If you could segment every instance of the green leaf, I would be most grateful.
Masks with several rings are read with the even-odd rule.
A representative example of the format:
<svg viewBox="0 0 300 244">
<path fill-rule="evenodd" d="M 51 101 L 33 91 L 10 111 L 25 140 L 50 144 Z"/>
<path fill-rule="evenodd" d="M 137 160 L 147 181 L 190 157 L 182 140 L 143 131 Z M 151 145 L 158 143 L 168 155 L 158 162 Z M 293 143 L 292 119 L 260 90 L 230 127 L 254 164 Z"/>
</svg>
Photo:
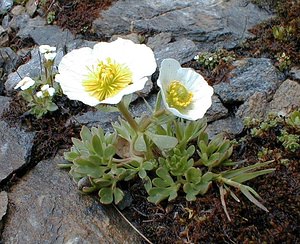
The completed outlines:
<svg viewBox="0 0 300 244">
<path fill-rule="evenodd" d="M 177 145 L 178 141 L 175 137 L 164 135 L 158 135 L 148 132 L 146 134 L 154 143 L 160 150 L 165 150 L 174 148 Z"/>
<path fill-rule="evenodd" d="M 76 158 L 80 156 L 81 155 L 76 152 L 72 151 L 70 152 L 64 152 L 64 158 L 69 161 L 71 162 L 76 159 Z"/>
<path fill-rule="evenodd" d="M 119 188 L 115 188 L 113 192 L 114 198 L 114 203 L 117 204 L 122 200 L 124 196 L 124 192 L 120 189 Z"/>
<path fill-rule="evenodd" d="M 51 111 L 56 111 L 58 108 L 58 106 L 54 103 L 53 102 L 49 102 L 47 105 L 47 110 L 53 112 Z"/>
<path fill-rule="evenodd" d="M 199 183 L 201 180 L 202 173 L 200 169 L 197 169 L 193 167 L 192 167 L 188 169 L 185 175 L 186 178 L 188 182 L 191 182 L 195 184 Z"/>
<path fill-rule="evenodd" d="M 115 112 L 119 112 L 118 108 L 114 106 L 110 105 L 108 105 L 100 104 L 94 107 L 102 112 L 108 113 Z"/>
<path fill-rule="evenodd" d="M 99 135 L 94 135 L 92 138 L 92 144 L 93 148 L 96 153 L 97 154 L 101 157 L 103 157 L 103 150 L 102 143 L 99 137 L 97 136 Z"/>
<path fill-rule="evenodd" d="M 92 134 L 90 130 L 85 126 L 83 126 L 80 132 L 80 136 L 83 141 L 90 141 L 92 138 Z"/>
<path fill-rule="evenodd" d="M 115 147 L 113 145 L 109 145 L 105 148 L 104 152 L 104 156 L 106 159 L 110 159 L 111 158 L 115 155 L 116 151 Z"/>
<path fill-rule="evenodd" d="M 144 179 L 147 175 L 146 171 L 143 169 L 141 169 L 138 173 L 139 177 L 142 179 Z"/>
<path fill-rule="evenodd" d="M 147 147 L 146 143 L 144 139 L 144 135 L 142 133 L 138 133 L 138 136 L 134 143 L 134 149 L 137 151 L 141 152 L 145 152 L 147 151 Z"/>
<path fill-rule="evenodd" d="M 162 167 L 161 167 L 156 170 L 156 174 L 161 178 L 168 184 L 170 185 L 174 184 L 174 182 L 167 169 L 166 169 Z"/>
<path fill-rule="evenodd" d="M 272 172 L 276 169 L 272 168 L 274 169 L 267 169 L 254 172 L 248 173 L 244 173 L 240 175 L 236 176 L 232 178 L 231 179 L 231 180 L 239 183 L 243 183 L 244 182 L 252 179 L 257 177 L 261 175 L 267 174 Z"/>
<path fill-rule="evenodd" d="M 102 188 L 99 192 L 98 194 L 100 198 L 100 202 L 103 204 L 111 204 L 113 201 L 113 192 L 112 188 Z"/>
<path fill-rule="evenodd" d="M 262 204 L 254 197 L 253 198 L 252 194 L 248 191 L 253 188 L 243 185 L 241 185 L 240 188 L 241 191 L 250 201 L 263 210 L 267 212 L 269 212 L 266 207 Z"/>
</svg>

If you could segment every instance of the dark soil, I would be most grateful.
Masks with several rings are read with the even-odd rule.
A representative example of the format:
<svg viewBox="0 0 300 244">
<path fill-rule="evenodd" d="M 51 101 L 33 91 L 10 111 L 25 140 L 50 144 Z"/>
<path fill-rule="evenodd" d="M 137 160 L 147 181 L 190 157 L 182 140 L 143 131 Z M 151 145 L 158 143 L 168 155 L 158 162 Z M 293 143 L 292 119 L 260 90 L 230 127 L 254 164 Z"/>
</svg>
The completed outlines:
<svg viewBox="0 0 300 244">
<path fill-rule="evenodd" d="M 256 178 L 247 183 L 260 194 L 262 203 L 268 208 L 269 213 L 265 212 L 254 205 L 239 192 L 235 192 L 241 201 L 240 204 L 228 196 L 226 200 L 228 211 L 232 221 L 228 221 L 221 204 L 218 187 L 214 185 L 207 195 L 199 197 L 195 202 L 188 202 L 182 196 L 169 203 L 163 202 L 157 206 L 146 201 L 147 195 L 141 183 L 137 182 L 128 186 L 133 201 L 130 207 L 122 211 L 130 221 L 148 238 L 154 243 L 296 243 L 300 243 L 300 179 L 299 164 L 300 152 L 289 153 L 276 142 L 276 131 L 271 131 L 262 138 L 257 139 L 250 136 L 248 131 L 244 131 L 244 142 L 239 144 L 235 149 L 233 160 L 237 161 L 246 159 L 246 164 L 252 164 L 258 161 L 257 154 L 263 146 L 274 150 L 275 161 L 271 166 L 277 168 L 273 173 Z M 251 32 L 256 36 L 234 52 L 238 57 L 245 56 L 259 57 L 264 56 L 272 58 L 275 62 L 277 53 L 284 52 L 290 56 L 293 64 L 300 64 L 300 5 L 298 0 L 274 0 L 262 1 L 252 0 L 273 12 L 277 8 L 278 17 L 256 27 Z M 28 130 L 36 132 L 35 141 L 31 166 L 42 160 L 54 156 L 57 151 L 71 146 L 71 137 L 78 137 L 80 128 L 72 123 L 66 123 L 73 115 L 85 112 L 91 109 L 79 102 L 70 101 L 64 97 L 56 103 L 63 104 L 63 108 L 38 120 L 26 113 L 26 104 L 14 94 L 10 107 L 3 116 L 5 120 L 11 123 L 20 123 Z M 51 11 L 55 12 L 56 17 L 53 24 L 69 29 L 74 33 L 83 35 L 87 39 L 93 39 L 94 35 L 91 24 L 101 10 L 110 6 L 115 0 L 81 0 L 58 0 L 56 1 L 47 1 L 43 7 L 44 17 Z M 195 61 L 191 61 L 184 66 L 194 68 L 205 76 L 211 85 L 226 80 L 231 69 L 231 64 L 222 63 L 212 71 L 206 70 Z M 272 31 L 273 25 L 292 26 L 294 34 L 287 39 L 279 40 L 274 38 Z M 22 40 L 15 38 L 11 35 L 10 44 L 16 48 L 32 46 L 31 40 Z M 281 159 L 288 159 L 288 163 L 283 164 Z"/>
</svg>

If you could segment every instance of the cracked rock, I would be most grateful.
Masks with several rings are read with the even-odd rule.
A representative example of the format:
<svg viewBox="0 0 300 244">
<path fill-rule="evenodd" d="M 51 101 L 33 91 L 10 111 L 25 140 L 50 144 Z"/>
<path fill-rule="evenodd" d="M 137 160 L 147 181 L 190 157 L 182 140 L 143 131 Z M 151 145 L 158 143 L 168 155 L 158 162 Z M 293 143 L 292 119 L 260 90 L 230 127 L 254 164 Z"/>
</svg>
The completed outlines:
<svg viewBox="0 0 300 244">
<path fill-rule="evenodd" d="M 30 133 L 22 131 L 18 128 L 10 128 L 6 122 L 0 120 L 0 179 L 0 183 L 7 178 L 17 170 L 25 166 L 29 162 L 29 158 L 31 150 L 33 143 L 34 133 Z"/>
<path fill-rule="evenodd" d="M 8 196 L 6 192 L 5 191 L 1 191 L 3 192 L 0 192 L 0 231 L 2 230 L 3 226 L 3 225 L 2 221 L 4 216 L 6 215 L 8 203 Z"/>
<path fill-rule="evenodd" d="M 282 82 L 285 76 L 277 70 L 273 65 L 270 59 L 262 58 L 247 58 L 240 60 L 234 62 L 235 69 L 231 73 L 232 78 L 229 79 L 229 82 L 223 82 L 218 84 L 214 86 L 214 92 L 219 96 L 223 103 L 230 104 L 240 102 L 244 102 L 251 96 L 256 92 L 261 92 L 267 95 L 268 102 L 272 97 L 276 90 Z"/>
<path fill-rule="evenodd" d="M 115 34 L 120 34 L 125 35 L 132 32 L 145 33 L 155 33 L 168 32 L 178 39 L 183 38 L 187 38 L 197 43 L 201 50 L 209 49 L 213 47 L 222 46 L 234 47 L 242 40 L 250 35 L 246 30 L 271 17 L 267 11 L 260 9 L 252 3 L 242 4 L 240 0 L 221 1 L 219 0 L 191 0 L 187 1 L 175 0 L 146 0 L 142 1 L 138 0 L 124 0 L 115 2 L 109 9 L 101 12 L 101 16 L 93 22 L 93 28 L 98 36 L 108 38 Z"/>
<path fill-rule="evenodd" d="M 51 160 L 42 161 L 19 182 L 11 188 L 9 196 L 9 208 L 10 212 L 6 219 L 2 235 L 2 241 L 5 243 L 12 243 L 16 244 L 21 243 L 94 243 L 142 243 L 137 235 L 115 210 L 112 206 L 104 206 L 91 196 L 82 194 L 77 190 L 76 185 L 70 177 L 67 171 L 59 169 L 56 165 L 64 160 L 59 155 L 55 159 Z"/>
</svg>

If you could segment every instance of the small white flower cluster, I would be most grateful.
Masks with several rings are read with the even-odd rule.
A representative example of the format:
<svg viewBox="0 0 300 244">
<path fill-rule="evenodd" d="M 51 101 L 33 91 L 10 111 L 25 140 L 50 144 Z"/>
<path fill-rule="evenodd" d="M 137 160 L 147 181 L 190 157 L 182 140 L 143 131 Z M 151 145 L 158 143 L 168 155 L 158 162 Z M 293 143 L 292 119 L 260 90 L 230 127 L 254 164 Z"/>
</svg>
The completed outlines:
<svg viewBox="0 0 300 244">
<path fill-rule="evenodd" d="M 48 61 L 53 61 L 55 58 L 57 53 L 56 52 L 56 47 L 54 47 L 47 45 L 41 45 L 39 48 L 39 52 L 44 55 L 44 58 Z"/>
<path fill-rule="evenodd" d="M 31 87 L 35 84 L 35 81 L 29 77 L 25 77 L 13 88 L 16 89 L 21 88 L 21 90 L 26 90 Z"/>
<path fill-rule="evenodd" d="M 51 88 L 47 83 L 45 86 L 44 84 L 41 88 L 41 90 L 36 93 L 36 96 L 40 98 L 44 97 L 45 94 L 48 94 L 49 96 L 53 96 L 55 92 L 55 90 L 52 86 Z"/>
</svg>

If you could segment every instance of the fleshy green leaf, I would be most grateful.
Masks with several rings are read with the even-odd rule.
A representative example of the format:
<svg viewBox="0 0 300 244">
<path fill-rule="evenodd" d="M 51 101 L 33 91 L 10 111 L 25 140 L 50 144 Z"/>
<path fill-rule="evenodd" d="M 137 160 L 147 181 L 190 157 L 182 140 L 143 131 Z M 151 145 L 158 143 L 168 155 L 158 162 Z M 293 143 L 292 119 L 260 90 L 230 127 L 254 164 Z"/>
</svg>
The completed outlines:
<svg viewBox="0 0 300 244">
<path fill-rule="evenodd" d="M 178 141 L 175 137 L 164 135 L 159 135 L 148 132 L 146 134 L 154 143 L 160 150 L 165 150 L 174 148 L 177 145 Z"/>
<path fill-rule="evenodd" d="M 110 188 L 104 188 L 100 189 L 100 190 L 98 194 L 100 198 L 100 202 L 103 204 L 111 204 L 113 201 L 113 190 Z"/>
</svg>

